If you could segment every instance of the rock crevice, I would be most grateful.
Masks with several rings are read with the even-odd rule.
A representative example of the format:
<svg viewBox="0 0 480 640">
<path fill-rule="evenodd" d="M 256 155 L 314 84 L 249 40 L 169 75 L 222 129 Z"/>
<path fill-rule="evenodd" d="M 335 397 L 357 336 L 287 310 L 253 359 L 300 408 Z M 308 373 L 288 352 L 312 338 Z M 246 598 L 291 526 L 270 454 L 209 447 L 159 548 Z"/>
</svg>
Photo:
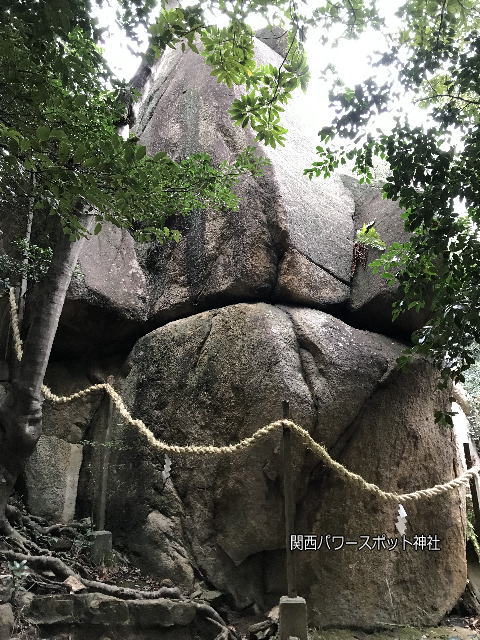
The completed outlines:
<svg viewBox="0 0 480 640">
<path fill-rule="evenodd" d="M 390 314 L 395 294 L 379 277 L 360 267 L 350 279 L 355 228 L 372 219 L 385 242 L 406 240 L 401 213 L 396 204 L 382 199 L 378 189 L 360 186 L 350 177 L 311 181 L 301 173 L 312 162 L 315 139 L 301 132 L 294 103 L 284 112 L 289 135 L 285 148 L 258 150 L 272 162 L 262 178 L 243 177 L 237 187 L 240 204 L 238 212 L 197 212 L 179 222 L 184 239 L 174 246 L 139 248 L 128 234 L 106 226 L 81 257 L 82 283 L 71 287 L 59 331 L 56 352 L 79 363 L 102 349 L 130 354 L 124 365 L 106 363 L 105 374 L 115 373 L 115 384 L 135 417 L 141 418 L 160 440 L 178 444 L 231 444 L 282 416 L 282 400 L 289 399 L 291 416 L 344 465 L 387 490 L 410 491 L 450 479 L 456 453 L 449 435 L 435 424 L 434 411 L 448 406 L 448 396 L 436 388 L 437 377 L 428 364 L 420 360 L 407 370 L 397 371 L 396 360 L 405 346 L 390 334 L 406 340 L 423 319 L 410 314 L 394 326 Z M 192 592 L 200 577 L 239 609 L 272 607 L 285 590 L 284 518 L 280 432 L 240 456 L 203 458 L 172 456 L 171 476 L 166 484 L 162 477 L 164 458 L 151 451 L 140 434 L 114 417 L 111 424 L 114 443 L 110 460 L 107 508 L 107 525 L 143 568 Z M 463 499 L 459 492 L 410 507 L 410 535 L 437 534 L 442 538 L 441 551 L 361 550 L 352 546 L 338 551 L 324 547 L 298 553 L 299 592 L 307 598 L 312 625 L 371 628 L 380 625 L 437 623 L 462 592 L 466 580 Z M 143 95 L 136 132 L 150 155 L 163 150 L 177 158 L 200 150 L 211 154 L 215 161 L 229 160 L 253 141 L 253 132 L 233 125 L 227 110 L 239 90 L 218 85 L 202 59 L 189 51 L 168 51 L 155 67 Z M 341 480 L 301 446 L 295 446 L 293 483 L 297 508 L 296 533 L 325 541 L 327 535 L 353 540 L 383 534 L 395 539 L 395 508 Z M 64 461 L 84 436 L 96 410 L 89 399 L 72 413 L 45 412 L 46 434 L 28 473 L 32 479 L 51 454 Z M 82 465 L 76 511 L 87 510 L 95 490 L 95 474 L 89 476 Z M 256 46 L 259 63 L 279 64 L 279 55 L 260 42 Z M 43 497 L 33 496 L 31 508 L 44 508 L 50 488 Z M 79 373 L 77 389 L 88 386 Z"/>
</svg>

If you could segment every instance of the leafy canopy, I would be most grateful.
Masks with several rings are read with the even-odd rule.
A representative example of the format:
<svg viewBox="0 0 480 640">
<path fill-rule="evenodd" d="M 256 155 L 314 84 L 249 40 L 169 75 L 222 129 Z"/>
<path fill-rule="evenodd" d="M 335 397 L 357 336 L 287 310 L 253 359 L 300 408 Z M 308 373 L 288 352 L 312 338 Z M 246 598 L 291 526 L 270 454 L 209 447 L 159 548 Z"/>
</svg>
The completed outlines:
<svg viewBox="0 0 480 640">
<path fill-rule="evenodd" d="M 15 209 L 22 215 L 30 208 L 38 215 L 59 217 L 65 232 L 73 239 L 84 232 L 78 218 L 78 201 L 95 210 L 96 221 L 95 234 L 105 221 L 131 229 L 139 241 L 179 237 L 165 225 L 169 217 L 205 207 L 236 207 L 236 198 L 231 189 L 241 174 L 247 171 L 257 172 L 262 168 L 249 148 L 233 162 L 215 166 L 206 154 L 197 154 L 175 162 L 163 152 L 149 158 L 133 136 L 125 140 L 118 134 L 116 122 L 121 119 L 124 104 L 120 98 L 126 89 L 113 78 L 105 64 L 96 42 L 99 36 L 88 14 L 88 6 L 80 3 L 40 1 L 34 3 L 15 0 L 0 11 L 0 205 L 4 210 Z"/>
<path fill-rule="evenodd" d="M 309 79 L 309 71 L 303 44 L 307 28 L 313 26 L 322 27 L 325 41 L 329 39 L 328 32 L 332 24 L 344 24 L 346 36 L 354 37 L 369 25 L 379 24 L 374 0 L 339 0 L 336 4 L 326 0 L 312 11 L 306 3 L 298 4 L 291 0 L 277 0 L 270 2 L 264 0 L 232 1 L 219 0 L 199 3 L 186 8 L 164 9 L 150 28 L 151 40 L 147 58 L 154 59 L 166 46 L 173 47 L 180 43 L 183 48 L 187 46 L 203 56 L 212 69 L 212 75 L 228 86 L 241 85 L 245 86 L 245 94 L 233 101 L 230 113 L 234 121 L 245 128 L 249 124 L 256 133 L 256 140 L 273 147 L 284 142 L 287 131 L 281 124 L 281 115 L 294 90 L 298 88 L 305 90 Z M 283 61 L 278 68 L 272 65 L 257 65 L 254 58 L 254 33 L 247 19 L 253 14 L 262 15 L 277 31 L 277 38 L 286 37 L 287 43 Z M 208 23 L 209 12 L 216 12 L 228 20 L 227 26 L 221 27 Z"/>
<path fill-rule="evenodd" d="M 139 241 L 180 237 L 166 225 L 170 217 L 204 207 L 235 207 L 237 203 L 231 188 L 244 172 L 259 173 L 263 166 L 249 148 L 233 162 L 215 166 L 207 155 L 199 154 L 175 161 L 162 152 L 151 158 L 133 136 L 125 140 L 118 133 L 118 124 L 124 122 L 127 105 L 138 96 L 134 88 L 117 81 L 107 68 L 98 45 L 102 35 L 91 16 L 89 0 L 13 0 L 0 3 L 0 209 L 44 217 L 46 228 L 52 227 L 48 220 L 60 220 L 63 229 L 72 240 L 85 232 L 78 218 L 78 211 L 89 206 L 95 213 L 97 234 L 105 221 L 132 230 Z M 341 0 L 336 6 L 327 1 L 309 17 L 300 13 L 295 2 L 254 0 L 247 2 L 203 1 L 186 8 L 172 9 L 163 1 L 158 16 L 155 0 L 120 0 L 118 18 L 128 36 L 135 39 L 142 27 L 150 30 L 150 44 L 144 60 L 148 65 L 168 46 L 187 46 L 203 56 L 220 82 L 246 86 L 246 93 L 232 103 L 231 115 L 238 124 L 253 126 L 259 140 L 271 145 L 283 144 L 286 131 L 280 124 L 281 111 L 295 88 L 307 86 L 308 70 L 302 44 L 307 25 L 345 21 L 347 31 L 355 35 L 376 15 L 368 0 Z M 288 50 L 280 67 L 255 65 L 254 56 L 254 35 L 247 18 L 254 12 L 268 17 L 270 22 L 288 32 Z M 228 25 L 220 28 L 206 18 L 212 11 L 223 15 Z"/>
<path fill-rule="evenodd" d="M 429 319 L 426 325 L 416 333 L 410 354 L 419 353 L 431 356 L 442 372 L 445 385 L 450 377 L 462 382 L 463 372 L 473 363 L 472 344 L 480 339 L 480 241 L 478 231 L 480 220 L 480 39 L 480 7 L 475 0 L 407 0 L 398 11 L 402 24 L 396 33 L 388 34 L 389 48 L 377 53 L 375 65 L 389 69 L 388 82 L 379 85 L 373 77 L 352 88 L 342 86 L 338 79 L 330 97 L 338 109 L 334 121 L 320 132 L 322 142 L 317 148 L 319 158 L 306 172 L 309 176 L 322 175 L 327 176 L 339 166 L 350 161 L 363 181 L 372 182 L 374 175 L 374 160 L 377 155 L 386 163 L 388 174 L 383 189 L 385 197 L 397 200 L 404 211 L 405 228 L 411 233 L 410 242 L 392 244 L 373 265 L 391 283 L 398 281 L 401 296 L 394 309 L 394 317 L 408 309 L 427 309 Z M 425 109 L 428 122 L 422 126 L 410 124 L 409 113 L 412 103 Z M 372 130 L 376 115 L 385 112 L 392 113 L 392 130 Z M 334 140 L 334 134 L 339 134 L 342 138 Z"/>
</svg>

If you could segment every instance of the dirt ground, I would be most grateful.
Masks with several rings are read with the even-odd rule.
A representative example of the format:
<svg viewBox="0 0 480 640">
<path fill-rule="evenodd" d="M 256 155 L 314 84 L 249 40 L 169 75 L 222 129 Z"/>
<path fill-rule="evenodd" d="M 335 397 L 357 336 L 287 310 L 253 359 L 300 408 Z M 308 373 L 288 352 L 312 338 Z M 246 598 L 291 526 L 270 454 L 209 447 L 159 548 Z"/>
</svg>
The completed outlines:
<svg viewBox="0 0 480 640">
<path fill-rule="evenodd" d="M 442 626 L 419 629 L 415 629 L 410 627 L 398 627 L 391 630 L 371 633 L 367 633 L 359 631 L 335 630 L 310 630 L 309 636 L 309 640 L 480 640 L 480 629 L 475 630 L 461 626 Z"/>
</svg>

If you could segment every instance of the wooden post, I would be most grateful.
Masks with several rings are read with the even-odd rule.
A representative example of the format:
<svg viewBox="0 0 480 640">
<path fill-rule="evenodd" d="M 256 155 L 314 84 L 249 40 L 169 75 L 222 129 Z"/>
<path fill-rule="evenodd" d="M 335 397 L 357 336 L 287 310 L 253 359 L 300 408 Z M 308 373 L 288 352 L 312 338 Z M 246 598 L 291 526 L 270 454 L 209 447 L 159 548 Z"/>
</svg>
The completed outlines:
<svg viewBox="0 0 480 640">
<path fill-rule="evenodd" d="M 284 489 L 285 525 L 286 555 L 287 583 L 288 595 L 280 597 L 279 610 L 279 621 L 278 636 L 279 640 L 290 640 L 294 638 L 301 640 L 307 640 L 308 636 L 307 621 L 307 609 L 305 599 L 297 596 L 295 557 L 291 548 L 291 537 L 294 533 L 295 513 L 295 503 L 293 490 L 292 443 L 292 432 L 288 426 L 284 426 L 282 435 L 283 443 Z M 283 418 L 289 420 L 289 401 L 283 401 Z"/>
<path fill-rule="evenodd" d="M 295 561 L 291 545 L 291 537 L 294 533 L 295 507 L 292 479 L 291 437 L 291 431 L 287 426 L 283 426 L 283 455 L 284 477 L 284 490 L 285 524 L 286 556 L 287 580 L 288 596 L 294 599 L 297 595 L 296 580 Z M 289 402 L 285 400 L 283 403 L 283 419 L 289 419 Z"/>
<path fill-rule="evenodd" d="M 475 481 L 475 477 L 471 477 L 469 482 L 470 486 L 474 516 L 474 530 L 478 540 L 480 540 L 480 509 L 479 496 L 477 490 L 477 486 Z M 472 461 L 469 442 L 464 442 L 464 452 L 466 461 L 467 469 L 470 469 L 472 466 Z"/>
<path fill-rule="evenodd" d="M 99 418 L 100 424 L 99 436 L 97 441 L 100 446 L 98 452 L 95 453 L 97 461 L 94 477 L 95 484 L 94 509 L 93 518 L 96 531 L 105 531 L 106 510 L 108 481 L 109 477 L 110 449 L 112 433 L 112 425 L 114 410 L 114 404 L 109 395 L 103 401 L 105 404 L 103 408 L 103 412 Z M 113 386 L 114 380 L 114 376 L 108 376 L 106 381 Z"/>
</svg>

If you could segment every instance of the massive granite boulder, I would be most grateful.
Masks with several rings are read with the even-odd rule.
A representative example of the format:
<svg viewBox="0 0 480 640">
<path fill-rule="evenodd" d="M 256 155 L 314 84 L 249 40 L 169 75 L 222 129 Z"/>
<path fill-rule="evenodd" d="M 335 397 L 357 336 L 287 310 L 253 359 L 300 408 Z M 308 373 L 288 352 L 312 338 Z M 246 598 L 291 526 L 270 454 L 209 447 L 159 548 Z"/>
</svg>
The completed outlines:
<svg viewBox="0 0 480 640">
<path fill-rule="evenodd" d="M 407 373 L 395 370 L 395 360 L 403 348 L 391 339 L 353 328 L 319 310 L 256 303 L 232 305 L 173 322 L 145 336 L 136 345 L 130 357 L 123 391 L 135 416 L 142 418 L 160 439 L 176 444 L 230 444 L 247 436 L 281 415 L 282 400 L 289 399 L 292 417 L 347 467 L 387 490 L 407 492 L 450 479 L 457 473 L 452 434 L 434 423 L 434 411 L 447 400 L 435 387 L 435 378 L 426 363 L 419 362 Z M 280 433 L 275 434 L 240 456 L 220 457 L 173 456 L 171 478 L 165 483 L 162 478 L 163 456 L 155 453 L 131 426 L 119 426 L 115 439 L 124 443 L 115 453 L 109 499 L 109 521 L 118 538 L 134 551 L 140 562 L 161 577 L 170 577 L 190 589 L 194 575 L 227 595 L 237 608 L 272 606 L 286 589 Z M 303 535 L 336 536 L 358 541 L 358 545 L 339 549 L 297 552 L 299 592 L 307 598 L 312 624 L 370 627 L 383 624 L 437 623 L 456 601 L 465 586 L 465 523 L 462 491 L 409 506 L 409 535 L 438 535 L 441 551 L 404 551 L 394 527 L 398 505 L 386 503 L 342 481 L 309 452 L 297 444 L 294 455 L 294 483 L 297 508 L 296 532 Z M 394 550 L 359 550 L 365 536 L 383 535 L 396 540 Z"/>
<path fill-rule="evenodd" d="M 146 275 L 140 264 L 135 243 L 129 232 L 106 222 L 100 234 L 90 236 L 84 243 L 79 259 L 66 299 L 54 347 L 55 358 L 81 355 L 92 358 L 101 354 L 117 352 L 129 344 L 131 346 L 144 329 L 147 319 L 147 292 Z"/>
<path fill-rule="evenodd" d="M 339 178 L 310 181 L 302 172 L 312 162 L 315 145 L 314 137 L 303 135 L 294 103 L 285 110 L 284 121 L 289 130 L 288 143 L 283 147 L 258 149 L 258 154 L 267 158 L 272 164 L 261 179 L 244 178 L 238 187 L 240 207 L 238 212 L 206 213 L 189 218 L 185 228 L 185 241 L 174 249 L 168 248 L 158 256 L 159 266 L 152 275 L 151 314 L 157 321 L 211 306 L 211 301 L 222 302 L 277 297 L 285 301 L 300 302 L 323 308 L 345 302 L 348 298 L 352 247 L 354 203 L 352 197 Z M 202 58 L 190 51 L 177 50 L 166 52 L 154 67 L 139 110 L 136 132 L 150 154 L 165 150 L 177 158 L 200 151 L 209 153 L 218 162 L 232 159 L 246 147 L 255 142 L 250 128 L 242 129 L 232 123 L 228 110 L 239 89 L 230 89 L 216 82 Z M 259 64 L 280 64 L 281 57 L 259 40 L 256 44 L 256 57 Z"/>
<path fill-rule="evenodd" d="M 422 319 L 411 316 L 392 325 L 390 315 L 393 292 L 368 270 L 357 269 L 352 281 L 351 270 L 354 236 L 363 221 L 376 218 L 379 231 L 387 242 L 406 239 L 400 209 L 393 203 L 381 199 L 379 189 L 363 188 L 356 180 L 343 177 L 309 180 L 302 172 L 315 159 L 316 131 L 305 132 L 302 114 L 295 99 L 287 105 L 282 121 L 289 130 L 285 147 L 257 147 L 257 153 L 272 163 L 262 178 L 243 178 L 237 188 L 240 204 L 238 211 L 194 212 L 189 217 L 170 222 L 184 233 L 180 244 L 137 246 L 128 232 L 106 224 L 100 234 L 86 241 L 68 294 L 54 348 L 54 357 L 93 356 L 100 353 L 126 352 L 141 334 L 166 322 L 224 304 L 257 300 L 299 304 L 344 315 L 353 312 L 352 323 L 406 338 Z M 218 84 L 200 55 L 179 49 L 167 51 L 154 65 L 140 101 L 135 133 L 150 154 L 165 150 L 177 158 L 200 151 L 210 153 L 216 162 L 232 159 L 255 141 L 252 129 L 234 126 L 227 111 L 241 89 Z M 268 39 L 256 41 L 257 63 L 281 64 L 282 57 L 265 42 L 274 43 Z M 6 242 L 26 232 L 8 218 L 0 224 Z M 8 340 L 4 331 L 0 338 L 0 346 Z M 41 230 L 34 230 L 34 241 Z"/>
<path fill-rule="evenodd" d="M 272 162 L 262 179 L 244 178 L 237 187 L 241 206 L 237 212 L 197 212 L 177 222 L 184 236 L 179 245 L 136 246 L 129 234 L 106 225 L 99 236 L 86 241 L 62 317 L 53 357 L 71 359 L 50 365 L 48 380 L 54 391 L 66 394 L 113 375 L 134 416 L 142 418 L 160 439 L 179 444 L 233 443 L 281 416 L 282 400 L 289 399 L 292 418 L 349 468 L 387 490 L 406 492 L 445 481 L 459 474 L 452 434 L 434 423 L 434 411 L 448 407 L 448 395 L 436 389 L 436 377 L 426 363 L 417 360 L 411 368 L 397 371 L 395 363 L 404 346 L 386 335 L 406 337 L 421 319 L 411 317 L 396 326 L 388 320 L 393 296 L 378 277 L 358 268 L 350 278 L 355 230 L 373 219 L 385 241 L 406 240 L 399 207 L 381 198 L 379 190 L 361 186 L 349 177 L 310 181 L 301 174 L 310 163 L 317 138 L 302 133 L 293 102 L 284 113 L 289 134 L 285 148 L 257 150 Z M 84 445 L 111 444 L 106 525 L 137 562 L 161 578 L 171 578 L 186 591 L 202 588 L 222 591 L 230 605 L 243 610 L 267 610 L 285 591 L 285 551 L 280 433 L 275 434 L 241 456 L 204 458 L 172 456 L 171 477 L 163 477 L 165 461 L 97 395 L 71 406 L 45 411 L 45 434 L 26 472 L 25 487 L 32 509 L 57 519 L 92 513 L 98 500 L 97 471 L 107 460 Z M 313 625 L 373 628 L 380 625 L 437 623 L 463 591 L 466 577 L 464 496 L 460 490 L 432 501 L 408 504 L 408 535 L 438 536 L 440 551 L 403 549 L 394 527 L 398 505 L 387 503 L 345 483 L 297 442 L 295 457 L 296 534 L 316 536 L 319 550 L 297 552 L 299 592 L 306 597 Z M 201 58 L 188 51 L 173 50 L 156 63 L 142 97 L 136 133 L 149 152 L 167 151 L 177 157 L 198 151 L 209 152 L 217 162 L 231 159 L 253 141 L 252 130 L 234 127 L 226 111 L 238 91 L 218 85 Z M 258 62 L 278 64 L 281 57 L 261 42 L 256 43 Z M 53 458 L 60 470 L 52 484 L 35 485 Z M 384 535 L 392 541 L 380 549 L 359 548 L 365 540 Z M 336 549 L 340 540 L 358 543 Z M 121 365 L 139 336 L 126 364 Z"/>
<path fill-rule="evenodd" d="M 351 290 L 348 304 L 352 319 L 355 323 L 373 330 L 396 335 L 408 339 L 413 332 L 425 323 L 427 312 L 415 312 L 410 310 L 402 314 L 392 323 L 392 306 L 397 298 L 397 287 L 389 285 L 380 275 L 373 272 L 371 268 L 357 265 L 351 281 Z M 383 198 L 381 190 L 378 186 L 361 184 L 353 176 L 341 175 L 342 181 L 354 198 L 355 205 L 354 222 L 356 231 L 366 224 L 375 223 L 375 228 L 387 246 L 395 242 L 401 243 L 408 242 L 409 236 L 403 225 L 402 211 L 396 202 Z M 380 249 L 367 248 L 367 264 L 379 257 L 381 253 Z"/>
<path fill-rule="evenodd" d="M 195 212 L 186 218 L 170 221 L 184 234 L 180 244 L 136 246 L 128 232 L 106 225 L 100 233 L 85 243 L 63 313 L 55 347 L 56 357 L 117 351 L 157 325 L 210 308 L 242 301 L 267 301 L 300 304 L 345 315 L 353 312 L 353 323 L 405 337 L 418 326 L 418 317 L 391 325 L 390 313 L 393 294 L 379 277 L 360 267 L 350 279 L 355 231 L 366 220 L 377 219 L 377 227 L 387 242 L 405 240 L 400 208 L 381 198 L 379 189 L 363 188 L 353 178 L 309 179 L 302 172 L 315 159 L 316 131 L 306 132 L 296 99 L 287 105 L 282 121 L 289 130 L 285 147 L 257 147 L 257 154 L 271 162 L 262 178 L 242 178 L 236 189 L 239 199 L 239 211 Z M 216 162 L 230 160 L 254 142 L 253 130 L 234 125 L 227 110 L 241 89 L 218 84 L 200 55 L 179 49 L 169 50 L 154 64 L 139 104 L 135 133 L 150 155 L 163 150 L 178 158 L 197 152 L 208 152 Z M 260 39 L 256 42 L 256 62 L 280 65 L 282 57 Z"/>
</svg>

